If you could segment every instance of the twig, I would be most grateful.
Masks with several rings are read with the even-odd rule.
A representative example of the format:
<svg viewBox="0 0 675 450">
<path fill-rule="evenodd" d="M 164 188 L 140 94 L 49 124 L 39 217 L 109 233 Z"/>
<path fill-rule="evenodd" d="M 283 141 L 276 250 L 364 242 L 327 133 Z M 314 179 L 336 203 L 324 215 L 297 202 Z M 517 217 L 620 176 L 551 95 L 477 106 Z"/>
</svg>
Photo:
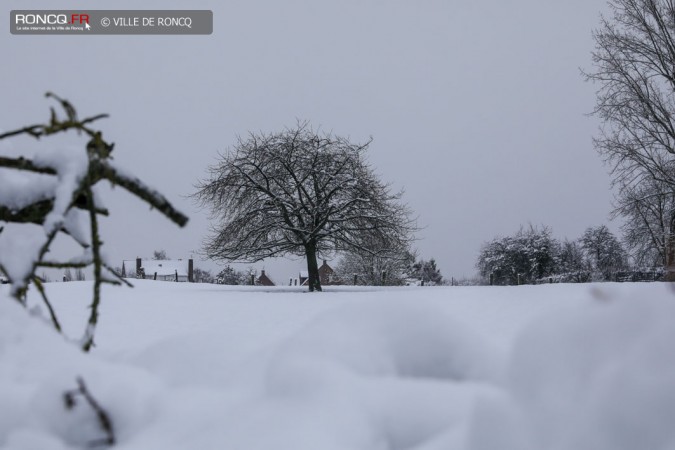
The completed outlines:
<svg viewBox="0 0 675 450">
<path fill-rule="evenodd" d="M 70 410 L 74 408 L 76 404 L 76 396 L 81 395 L 95 412 L 98 420 L 99 426 L 106 435 L 106 437 L 89 443 L 90 448 L 102 445 L 112 446 L 116 443 L 113 424 L 108 413 L 101 407 L 88 390 L 82 377 L 77 377 L 78 389 L 64 392 L 64 401 L 66 409 Z"/>
<path fill-rule="evenodd" d="M 36 276 L 34 276 L 32 281 L 36 287 L 49 311 L 52 322 L 57 331 L 60 333 L 63 332 L 54 310 L 46 295 L 44 287 L 41 280 Z"/>
<path fill-rule="evenodd" d="M 82 344 L 84 351 L 89 351 L 94 344 L 94 332 L 97 324 L 101 299 L 101 285 L 105 283 L 118 285 L 123 283 L 132 286 L 129 282 L 116 274 L 102 261 L 101 250 L 102 242 L 99 235 L 98 215 L 108 215 L 108 210 L 96 206 L 92 187 L 103 179 L 120 186 L 153 207 L 180 226 L 184 226 L 189 218 L 173 207 L 165 197 L 147 186 L 139 179 L 122 173 L 109 163 L 114 144 L 109 144 L 103 139 L 100 131 L 88 128 L 88 124 L 108 116 L 102 113 L 79 121 L 75 108 L 66 100 L 48 91 L 46 96 L 58 102 L 65 116 L 60 119 L 54 108 L 50 108 L 51 113 L 49 123 L 32 125 L 2 134 L 0 139 L 26 134 L 36 138 L 70 130 L 86 133 L 90 138 L 85 149 L 88 160 L 87 171 L 71 194 L 70 202 L 64 213 L 76 208 L 88 211 L 90 226 L 90 243 L 73 234 L 62 224 L 49 230 L 30 270 L 22 279 L 12 279 L 12 295 L 25 307 L 29 280 L 33 280 L 50 311 L 55 327 L 60 330 L 60 325 L 46 295 L 44 287 L 35 274 L 37 267 L 68 268 L 81 268 L 92 265 L 94 274 L 94 289 L 90 315 Z M 0 222 L 43 224 L 53 210 L 57 196 L 53 192 L 19 209 L 14 209 L 6 205 L 0 205 Z M 46 255 L 54 239 L 59 232 L 68 235 L 88 253 L 86 258 L 63 262 L 46 260 Z M 60 175 L 58 168 L 44 166 L 22 157 L 16 158 L 0 157 L 0 167 L 56 177 Z M 110 271 L 118 279 L 104 276 L 103 269 Z"/>
<path fill-rule="evenodd" d="M 87 328 L 86 339 L 83 345 L 83 351 L 88 352 L 94 344 L 93 334 L 88 331 L 95 328 L 98 320 L 98 309 L 100 302 L 100 291 L 102 280 L 102 273 L 101 275 L 102 263 L 100 249 L 101 242 L 99 236 L 97 217 L 95 210 L 95 206 L 93 198 L 93 193 L 89 187 L 87 190 L 89 204 L 91 236 L 94 276 L 94 292 L 91 306 L 91 312 Z"/>
</svg>

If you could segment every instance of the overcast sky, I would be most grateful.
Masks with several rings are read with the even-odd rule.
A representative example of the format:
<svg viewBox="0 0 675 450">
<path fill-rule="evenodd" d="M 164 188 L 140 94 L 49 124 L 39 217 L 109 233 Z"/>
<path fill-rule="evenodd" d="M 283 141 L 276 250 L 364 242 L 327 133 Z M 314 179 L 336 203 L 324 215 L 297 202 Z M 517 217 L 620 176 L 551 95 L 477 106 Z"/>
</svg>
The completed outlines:
<svg viewBox="0 0 675 450">
<path fill-rule="evenodd" d="M 73 102 L 82 116 L 104 112 L 112 116 L 99 124 L 105 136 L 116 143 L 115 160 L 167 195 L 192 221 L 182 230 L 118 188 L 105 197 L 113 217 L 104 223 L 103 236 L 112 261 L 151 256 L 154 249 L 165 249 L 170 257 L 188 257 L 198 251 L 208 228 L 207 216 L 185 198 L 210 164 L 234 143 L 237 135 L 253 131 L 276 131 L 306 118 L 315 126 L 362 142 L 373 136 L 369 159 L 383 179 L 406 191 L 405 199 L 419 217 L 423 229 L 416 244 L 423 258 L 435 257 L 444 276 L 473 276 L 476 257 L 483 241 L 517 231 L 521 224 L 550 225 L 556 237 L 578 238 L 586 227 L 608 223 L 612 197 L 607 170 L 591 145 L 599 122 L 586 114 L 593 110 L 595 87 L 582 79 L 578 68 L 590 66 L 591 34 L 606 3 L 602 0 L 369 1 L 359 0 L 323 1 L 96 1 L 96 9 L 212 9 L 215 31 L 209 36 L 11 36 L 8 18 L 10 9 L 92 9 L 92 2 L 29 1 L 4 1 L 0 47 L 3 63 L 0 72 L 0 129 L 6 130 L 47 119 L 49 105 L 42 94 L 49 89 Z M 302 261 L 256 263 L 281 283 L 305 266 Z M 23 138 L 0 144 L 0 152 L 31 151 L 35 144 Z M 84 142 L 75 136 L 54 141 L 55 145 Z"/>
</svg>

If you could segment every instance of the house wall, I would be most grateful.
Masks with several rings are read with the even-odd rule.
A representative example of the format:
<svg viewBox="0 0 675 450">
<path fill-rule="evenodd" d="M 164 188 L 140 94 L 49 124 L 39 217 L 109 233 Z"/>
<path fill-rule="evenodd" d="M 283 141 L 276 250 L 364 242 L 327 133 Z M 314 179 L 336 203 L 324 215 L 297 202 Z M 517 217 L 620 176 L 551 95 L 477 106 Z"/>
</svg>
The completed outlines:
<svg viewBox="0 0 675 450">
<path fill-rule="evenodd" d="M 176 262 L 185 262 L 187 266 L 178 267 L 179 274 L 178 277 L 178 282 L 193 282 L 193 272 L 194 270 L 193 259 L 183 260 L 166 260 L 167 264 L 167 267 L 157 267 L 157 263 L 161 263 L 163 261 L 158 261 L 144 260 L 140 258 L 136 258 L 135 263 L 135 270 L 132 271 L 130 264 L 124 264 L 130 262 L 125 260 L 123 263 L 127 276 L 135 276 L 142 268 L 145 273 L 145 279 L 154 280 L 155 278 L 155 270 L 158 274 L 156 278 L 159 281 L 176 281 L 176 276 L 175 271 L 171 271 Z M 150 268 L 143 267 L 145 262 L 150 265 Z M 187 273 L 183 272 L 187 269 Z"/>
</svg>

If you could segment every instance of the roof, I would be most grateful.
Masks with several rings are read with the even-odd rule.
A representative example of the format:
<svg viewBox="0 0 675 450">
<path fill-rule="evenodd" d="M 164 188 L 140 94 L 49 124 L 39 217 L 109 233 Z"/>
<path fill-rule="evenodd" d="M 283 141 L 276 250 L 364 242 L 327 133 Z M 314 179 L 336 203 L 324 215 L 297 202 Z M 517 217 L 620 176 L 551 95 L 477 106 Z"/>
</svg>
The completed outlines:
<svg viewBox="0 0 675 450">
<path fill-rule="evenodd" d="M 173 275 L 177 272 L 179 276 L 188 276 L 188 260 L 151 260 L 143 259 L 141 262 L 141 266 L 144 270 L 147 277 L 155 273 L 159 276 Z M 136 265 L 136 260 L 124 260 L 125 270 L 135 271 Z"/>
<path fill-rule="evenodd" d="M 269 278 L 269 276 L 265 273 L 264 269 L 261 274 L 257 279 L 258 283 L 268 286 L 274 286 L 275 284 L 273 280 Z"/>
</svg>

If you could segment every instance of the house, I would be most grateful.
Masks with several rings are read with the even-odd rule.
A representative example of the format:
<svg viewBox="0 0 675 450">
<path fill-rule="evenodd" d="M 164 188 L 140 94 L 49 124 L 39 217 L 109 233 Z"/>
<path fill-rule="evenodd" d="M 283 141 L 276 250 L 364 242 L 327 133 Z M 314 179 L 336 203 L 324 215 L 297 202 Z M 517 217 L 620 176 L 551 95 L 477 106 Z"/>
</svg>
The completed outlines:
<svg viewBox="0 0 675 450">
<path fill-rule="evenodd" d="M 337 285 L 341 284 L 335 274 L 334 270 L 328 265 L 326 260 L 323 260 L 323 264 L 318 269 L 319 273 L 319 277 L 321 285 L 326 286 L 333 285 Z"/>
<path fill-rule="evenodd" d="M 300 271 L 298 277 L 298 281 L 296 284 L 301 286 L 305 286 L 307 285 L 309 276 L 308 271 Z"/>
<path fill-rule="evenodd" d="M 275 283 L 266 275 L 265 270 L 262 270 L 260 275 L 256 281 L 256 285 L 267 286 L 275 286 Z"/>
<path fill-rule="evenodd" d="M 129 276 L 133 277 L 135 275 L 140 278 L 164 281 L 185 282 L 194 282 L 193 271 L 193 259 L 163 260 L 151 260 L 136 258 L 136 260 L 124 260 L 122 266 L 122 276 L 125 277 Z"/>
<path fill-rule="evenodd" d="M 342 284 L 335 274 L 334 270 L 328 265 L 326 260 L 323 260 L 323 264 L 318 268 L 319 274 L 319 279 L 322 286 L 338 285 Z M 297 279 L 291 279 L 289 284 L 293 285 L 306 286 L 308 282 L 308 271 L 304 270 L 305 271 L 300 271 Z"/>
</svg>

